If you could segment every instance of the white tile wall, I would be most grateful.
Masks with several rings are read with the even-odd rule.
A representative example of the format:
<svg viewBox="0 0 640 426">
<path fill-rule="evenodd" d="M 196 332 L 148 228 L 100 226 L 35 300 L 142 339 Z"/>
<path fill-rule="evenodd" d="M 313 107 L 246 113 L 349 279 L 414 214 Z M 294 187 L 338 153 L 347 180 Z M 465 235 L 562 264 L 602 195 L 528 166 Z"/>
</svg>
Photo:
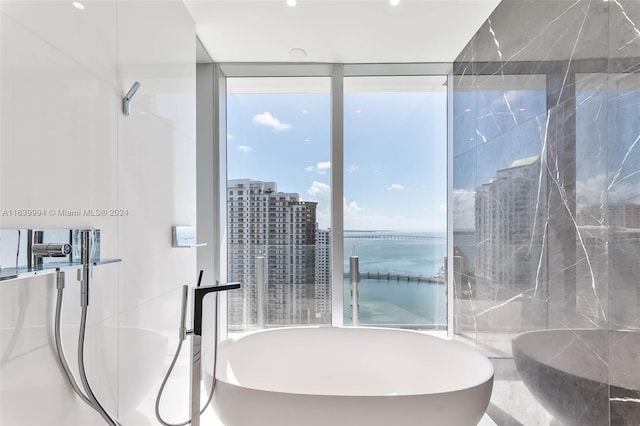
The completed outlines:
<svg viewBox="0 0 640 426">
<path fill-rule="evenodd" d="M 106 407 L 130 424 L 156 424 L 152 404 L 141 403 L 153 399 L 176 342 L 182 284 L 193 284 L 196 276 L 196 250 L 171 248 L 171 226 L 196 224 L 195 123 L 195 25 L 180 0 L 150 2 L 84 0 L 85 10 L 77 10 L 70 1 L 1 1 L 0 13 L 0 209 L 83 209 L 88 208 L 127 209 L 127 217 L 26 217 L 0 216 L 0 228 L 56 228 L 93 227 L 102 229 L 102 256 L 122 258 L 122 263 L 94 269 L 86 353 L 89 378 Z M 102 425 L 101 418 L 74 396 L 57 366 L 49 334 L 55 301 L 54 277 L 50 276 L 0 283 L 0 425 Z M 64 344 L 71 366 L 76 364 L 76 340 L 80 314 L 79 287 L 74 274 L 68 274 L 64 302 L 63 326 Z M 133 100 L 131 117 L 121 115 L 121 97 L 136 79 L 143 84 Z"/>
</svg>

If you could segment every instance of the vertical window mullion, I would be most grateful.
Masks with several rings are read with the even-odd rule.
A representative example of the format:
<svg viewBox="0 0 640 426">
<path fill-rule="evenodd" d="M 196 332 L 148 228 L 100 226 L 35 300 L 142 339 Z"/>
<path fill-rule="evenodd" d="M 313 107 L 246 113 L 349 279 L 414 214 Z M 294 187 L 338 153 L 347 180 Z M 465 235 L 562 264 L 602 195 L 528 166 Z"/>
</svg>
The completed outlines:
<svg viewBox="0 0 640 426">
<path fill-rule="evenodd" d="M 343 295 L 344 269 L 343 258 L 344 252 L 343 235 L 344 231 L 343 204 L 344 161 L 343 157 L 344 97 L 343 88 L 344 68 L 343 64 L 334 64 L 332 68 L 331 85 L 331 221 L 331 267 L 332 275 L 331 279 L 332 293 L 332 326 L 343 326 Z"/>
<path fill-rule="evenodd" d="M 453 153 L 452 149 L 453 145 L 453 72 L 449 71 L 447 78 L 447 211 L 447 258 L 446 269 L 447 303 L 447 336 L 453 339 L 454 325 L 454 313 L 453 309 L 454 293 L 454 276 L 453 223 Z"/>
</svg>

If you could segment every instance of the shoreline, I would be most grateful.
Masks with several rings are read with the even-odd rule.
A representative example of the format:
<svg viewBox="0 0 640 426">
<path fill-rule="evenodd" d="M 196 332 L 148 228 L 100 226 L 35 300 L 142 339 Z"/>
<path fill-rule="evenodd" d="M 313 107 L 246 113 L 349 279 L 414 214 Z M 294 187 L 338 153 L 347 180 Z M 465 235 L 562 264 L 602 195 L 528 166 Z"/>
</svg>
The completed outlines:
<svg viewBox="0 0 640 426">
<path fill-rule="evenodd" d="M 439 275 L 431 276 L 400 274 L 373 272 L 360 272 L 359 277 L 361 279 L 382 280 L 387 281 L 410 282 L 440 284 L 445 284 L 444 277 Z M 346 273 L 343 277 L 348 278 L 350 274 Z"/>
</svg>

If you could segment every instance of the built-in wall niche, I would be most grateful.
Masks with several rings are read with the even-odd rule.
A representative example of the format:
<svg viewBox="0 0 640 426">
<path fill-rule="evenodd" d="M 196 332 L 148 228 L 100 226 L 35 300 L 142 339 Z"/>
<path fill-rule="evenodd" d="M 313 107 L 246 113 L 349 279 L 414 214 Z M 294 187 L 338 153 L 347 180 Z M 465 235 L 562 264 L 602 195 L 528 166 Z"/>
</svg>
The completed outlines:
<svg viewBox="0 0 640 426">
<path fill-rule="evenodd" d="M 81 269 L 86 260 L 93 266 L 120 262 L 120 259 L 102 257 L 100 248 L 101 244 L 100 229 L 0 229 L 0 281 L 53 273 L 63 270 Z"/>
</svg>

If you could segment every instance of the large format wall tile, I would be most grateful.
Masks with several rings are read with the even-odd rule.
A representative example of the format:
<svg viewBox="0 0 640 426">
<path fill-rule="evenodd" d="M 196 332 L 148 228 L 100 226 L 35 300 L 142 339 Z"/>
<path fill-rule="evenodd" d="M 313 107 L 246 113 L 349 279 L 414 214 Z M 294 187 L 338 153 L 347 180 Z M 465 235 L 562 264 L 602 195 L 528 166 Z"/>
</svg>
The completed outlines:
<svg viewBox="0 0 640 426">
<path fill-rule="evenodd" d="M 116 84 L 116 2 L 94 2 L 81 12 L 68 2 L 21 2 L 3 1 L 0 7 L 1 30 L 0 53 L 1 75 L 0 208 L 7 213 L 0 217 L 0 228 L 70 228 L 93 227 L 102 229 L 102 256 L 117 257 L 117 218 L 62 213 L 92 209 L 113 208 L 117 207 Z M 100 424 L 99 416 L 79 401 L 70 389 L 57 363 L 52 346 L 51 331 L 56 293 L 53 275 L 0 283 L 0 297 L 2 308 L 1 341 L 2 345 L 0 415 L 1 424 Z M 91 292 L 85 355 L 88 374 L 96 392 L 109 410 L 118 412 L 117 384 L 112 373 L 117 371 L 117 324 L 112 321 L 118 313 L 118 265 L 95 270 Z M 68 273 L 63 303 L 62 330 L 66 352 L 75 371 L 78 328 L 80 319 L 79 286 L 74 273 Z M 14 209 L 41 209 L 47 216 L 26 216 L 13 213 Z"/>
<path fill-rule="evenodd" d="M 634 424 L 640 422 L 639 383 L 626 383 L 635 393 L 617 387 L 614 371 L 634 379 L 634 342 L 640 323 L 637 261 L 640 244 L 640 167 L 638 113 L 640 82 L 636 77 L 640 55 L 640 8 L 636 1 L 522 1 L 504 0 L 461 53 L 454 66 L 454 177 L 454 244 L 463 265 L 460 285 L 456 284 L 456 333 L 463 340 L 470 339 L 489 354 L 510 356 L 510 341 L 516 334 L 537 329 L 558 329 L 524 336 L 533 337 L 548 361 L 529 363 L 525 350 L 514 353 L 521 378 L 540 404 L 565 424 Z M 523 394 L 509 400 L 500 395 L 493 399 L 510 417 L 531 424 L 529 395 L 522 387 L 513 387 Z M 540 384 L 549 383 L 549 372 L 560 382 L 545 387 Z M 475 203 L 461 202 L 475 193 Z M 629 330 L 622 340 L 616 330 Z M 534 421 L 546 423 L 546 414 Z"/>
<path fill-rule="evenodd" d="M 196 249 L 172 248 L 172 225 L 196 225 L 195 52 L 195 31 L 192 19 L 180 1 L 160 2 L 121 2 L 118 9 L 118 78 L 124 93 L 135 80 L 142 83 L 132 102 L 130 117 L 119 115 L 119 199 L 121 208 L 127 209 L 128 215 L 122 219 L 119 231 L 120 251 L 123 260 L 119 282 L 120 308 L 120 359 L 128 365 L 121 364 L 119 373 L 120 407 L 122 418 L 132 423 L 143 422 L 155 423 L 154 407 L 144 402 L 153 401 L 175 346 L 179 320 L 181 289 L 183 285 L 192 285 L 196 279 Z M 171 400 L 164 400 L 164 410 L 171 404 Z"/>
<path fill-rule="evenodd" d="M 182 285 L 195 282 L 196 250 L 171 248 L 171 225 L 195 225 L 195 26 L 181 1 L 146 2 L 86 0 L 82 10 L 64 1 L 1 1 L 0 6 L 1 125 L 0 154 L 0 209 L 10 212 L 0 217 L 1 228 L 101 228 L 101 256 L 122 258 L 122 263 L 93 269 L 85 353 L 88 377 L 102 403 L 115 415 L 125 414 L 128 418 L 154 423 L 153 407 L 143 405 L 143 417 L 132 417 L 142 400 L 155 391 L 168 362 L 167 335 L 176 336 Z M 50 339 L 56 291 L 53 275 L 0 283 L 0 424 L 98 425 L 104 421 L 73 394 L 58 367 Z M 75 273 L 67 273 L 63 304 L 62 333 L 69 364 L 76 370 L 77 337 L 80 319 L 80 289 Z M 133 101 L 131 117 L 122 116 L 122 97 L 136 79 L 143 84 Z M 83 209 L 119 209 L 123 214 L 101 217 L 85 215 Z M 43 209 L 48 214 L 34 217 L 11 213 L 15 209 Z"/>
<path fill-rule="evenodd" d="M 81 62 L 96 54 L 96 48 L 90 44 L 78 44 L 70 48 L 65 41 L 69 36 L 58 39 L 51 36 L 53 29 L 36 27 L 40 32 L 36 32 L 26 25 L 37 25 L 41 14 L 49 11 L 53 13 L 60 28 L 72 28 L 76 23 L 79 11 L 69 5 L 62 10 L 56 7 L 62 2 L 2 2 L 2 101 L 1 192 L 3 209 L 42 209 L 46 215 L 33 217 L 17 216 L 11 212 L 0 217 L 1 227 L 95 227 L 107 230 L 116 228 L 116 218 L 67 215 L 61 212 L 88 209 L 115 208 L 117 203 L 117 177 L 114 172 L 117 163 L 116 136 L 115 57 L 115 3 L 101 3 L 101 13 L 82 15 L 87 25 L 103 30 L 101 34 L 103 50 L 101 69 L 110 69 L 110 75 L 101 74 L 89 65 Z M 23 18 L 26 22 L 16 21 L 16 17 Z"/>
</svg>

